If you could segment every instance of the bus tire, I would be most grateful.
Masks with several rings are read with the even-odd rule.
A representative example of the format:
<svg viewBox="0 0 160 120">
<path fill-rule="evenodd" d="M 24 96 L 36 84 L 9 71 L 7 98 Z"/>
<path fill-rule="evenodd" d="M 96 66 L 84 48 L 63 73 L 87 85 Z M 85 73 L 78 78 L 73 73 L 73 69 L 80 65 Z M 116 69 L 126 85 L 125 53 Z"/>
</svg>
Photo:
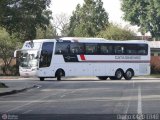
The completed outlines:
<svg viewBox="0 0 160 120">
<path fill-rule="evenodd" d="M 125 72 L 124 77 L 126 80 L 131 80 L 134 75 L 134 71 L 131 69 L 129 69 Z"/>
<path fill-rule="evenodd" d="M 117 80 L 121 80 L 123 76 L 124 73 L 123 70 L 119 69 L 115 72 L 115 79 Z"/>
<path fill-rule="evenodd" d="M 57 81 L 60 81 L 62 76 L 64 76 L 64 71 L 62 69 L 58 69 L 56 73 Z"/>
<path fill-rule="evenodd" d="M 44 81 L 44 77 L 40 77 L 40 81 Z"/>
<path fill-rule="evenodd" d="M 106 76 L 98 76 L 98 79 L 101 80 L 107 80 L 108 77 Z"/>
</svg>

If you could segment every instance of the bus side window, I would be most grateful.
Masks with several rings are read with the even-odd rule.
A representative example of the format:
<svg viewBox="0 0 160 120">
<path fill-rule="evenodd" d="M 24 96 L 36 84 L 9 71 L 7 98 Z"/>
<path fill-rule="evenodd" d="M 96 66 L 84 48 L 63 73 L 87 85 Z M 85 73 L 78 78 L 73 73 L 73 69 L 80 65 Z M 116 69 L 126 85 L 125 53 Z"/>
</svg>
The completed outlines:
<svg viewBox="0 0 160 120">
<path fill-rule="evenodd" d="M 137 55 L 137 49 L 135 44 L 126 44 L 125 47 L 126 51 L 126 55 Z"/>
<path fill-rule="evenodd" d="M 146 55 L 146 51 L 144 50 L 138 50 L 138 54 L 141 55 Z"/>
<path fill-rule="evenodd" d="M 94 44 L 90 43 L 87 43 L 85 44 L 86 54 L 97 54 L 98 52 L 98 45 L 93 43 Z"/>
<path fill-rule="evenodd" d="M 108 47 L 104 45 L 101 45 L 100 48 L 100 53 L 103 54 L 108 54 L 109 52 Z"/>
<path fill-rule="evenodd" d="M 124 54 L 124 47 L 122 46 L 117 46 L 116 44 L 115 49 L 115 54 L 121 55 Z"/>
<path fill-rule="evenodd" d="M 137 47 L 138 50 L 137 51 L 139 55 L 147 55 L 148 47 L 148 45 L 144 44 L 142 45 L 138 45 L 138 49 Z"/>
<path fill-rule="evenodd" d="M 84 54 L 84 45 L 81 43 L 71 43 L 70 46 L 70 53 L 73 54 Z"/>
<path fill-rule="evenodd" d="M 62 54 L 62 50 L 60 49 L 58 49 L 57 52 L 57 54 Z"/>
<path fill-rule="evenodd" d="M 143 45 L 137 44 L 126 44 L 125 47 L 126 52 L 125 50 L 126 53 L 124 54 L 129 55 L 147 55 L 148 51 L 147 53 L 148 49 L 148 45 L 141 44 Z"/>
<path fill-rule="evenodd" d="M 55 55 L 56 54 L 62 54 L 62 52 L 61 48 L 60 43 L 56 43 Z"/>
<path fill-rule="evenodd" d="M 69 44 L 71 43 L 67 43 L 63 42 L 62 43 L 60 42 L 56 44 L 56 47 L 55 54 L 68 54 L 69 52 Z"/>
<path fill-rule="evenodd" d="M 100 44 L 100 54 L 104 55 L 102 54 L 106 55 L 104 54 L 108 55 L 112 55 L 112 45 L 108 44 Z"/>
</svg>

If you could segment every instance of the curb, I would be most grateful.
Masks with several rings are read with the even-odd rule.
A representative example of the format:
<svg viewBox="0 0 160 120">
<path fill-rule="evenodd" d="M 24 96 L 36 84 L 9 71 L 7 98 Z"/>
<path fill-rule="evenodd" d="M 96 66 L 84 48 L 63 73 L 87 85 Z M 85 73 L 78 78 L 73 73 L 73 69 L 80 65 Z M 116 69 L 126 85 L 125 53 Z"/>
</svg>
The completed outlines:
<svg viewBox="0 0 160 120">
<path fill-rule="evenodd" d="M 2 80 L 3 79 L 17 79 L 21 77 L 19 76 L 0 76 Z"/>
<path fill-rule="evenodd" d="M 13 90 L 6 92 L 0 93 L 0 96 L 10 95 L 15 94 L 29 90 L 35 88 L 39 88 L 39 86 L 37 85 L 33 85 L 35 86 L 30 87 L 17 90 Z"/>
</svg>

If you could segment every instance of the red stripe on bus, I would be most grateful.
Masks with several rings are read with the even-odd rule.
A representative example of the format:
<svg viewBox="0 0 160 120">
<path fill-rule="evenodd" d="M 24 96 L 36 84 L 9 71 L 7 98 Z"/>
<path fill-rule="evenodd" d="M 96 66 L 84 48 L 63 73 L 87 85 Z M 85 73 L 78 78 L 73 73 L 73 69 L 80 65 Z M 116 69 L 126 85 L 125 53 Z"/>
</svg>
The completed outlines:
<svg viewBox="0 0 160 120">
<path fill-rule="evenodd" d="M 86 59 L 84 55 L 80 55 L 81 60 L 83 61 L 87 60 Z"/>
</svg>

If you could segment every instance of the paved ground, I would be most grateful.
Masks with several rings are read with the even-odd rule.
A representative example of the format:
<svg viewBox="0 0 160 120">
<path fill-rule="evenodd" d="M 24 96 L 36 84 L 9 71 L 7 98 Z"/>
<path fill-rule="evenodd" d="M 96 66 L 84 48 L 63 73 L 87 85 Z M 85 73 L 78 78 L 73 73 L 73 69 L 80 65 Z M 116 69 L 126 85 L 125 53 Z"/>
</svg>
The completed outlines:
<svg viewBox="0 0 160 120">
<path fill-rule="evenodd" d="M 9 86 L 15 87 L 18 86 L 29 87 L 34 85 L 39 86 L 20 93 L 11 95 L 3 96 L 0 97 L 0 113 L 5 113 L 10 114 L 27 116 L 35 114 L 42 115 L 53 115 L 60 119 L 63 116 L 68 119 L 70 114 L 73 118 L 81 120 L 85 115 L 89 115 L 90 119 L 96 119 L 100 117 L 110 117 L 110 115 L 114 114 L 116 119 L 121 119 L 122 116 L 119 115 L 124 114 L 126 115 L 131 114 L 152 114 L 146 117 L 149 119 L 153 118 L 160 119 L 159 112 L 160 114 L 160 79 L 147 78 L 139 79 L 134 79 L 130 81 L 123 80 L 119 81 L 118 80 L 110 81 L 112 80 L 102 81 L 98 80 L 95 78 L 73 78 L 71 79 L 69 78 L 59 82 L 55 80 L 51 80 L 49 79 L 45 81 L 39 81 L 38 79 L 8 80 L 0 80 L 2 82 Z M 124 117 L 123 119 L 128 119 Z M 145 118 L 146 116 L 142 116 Z"/>
</svg>

